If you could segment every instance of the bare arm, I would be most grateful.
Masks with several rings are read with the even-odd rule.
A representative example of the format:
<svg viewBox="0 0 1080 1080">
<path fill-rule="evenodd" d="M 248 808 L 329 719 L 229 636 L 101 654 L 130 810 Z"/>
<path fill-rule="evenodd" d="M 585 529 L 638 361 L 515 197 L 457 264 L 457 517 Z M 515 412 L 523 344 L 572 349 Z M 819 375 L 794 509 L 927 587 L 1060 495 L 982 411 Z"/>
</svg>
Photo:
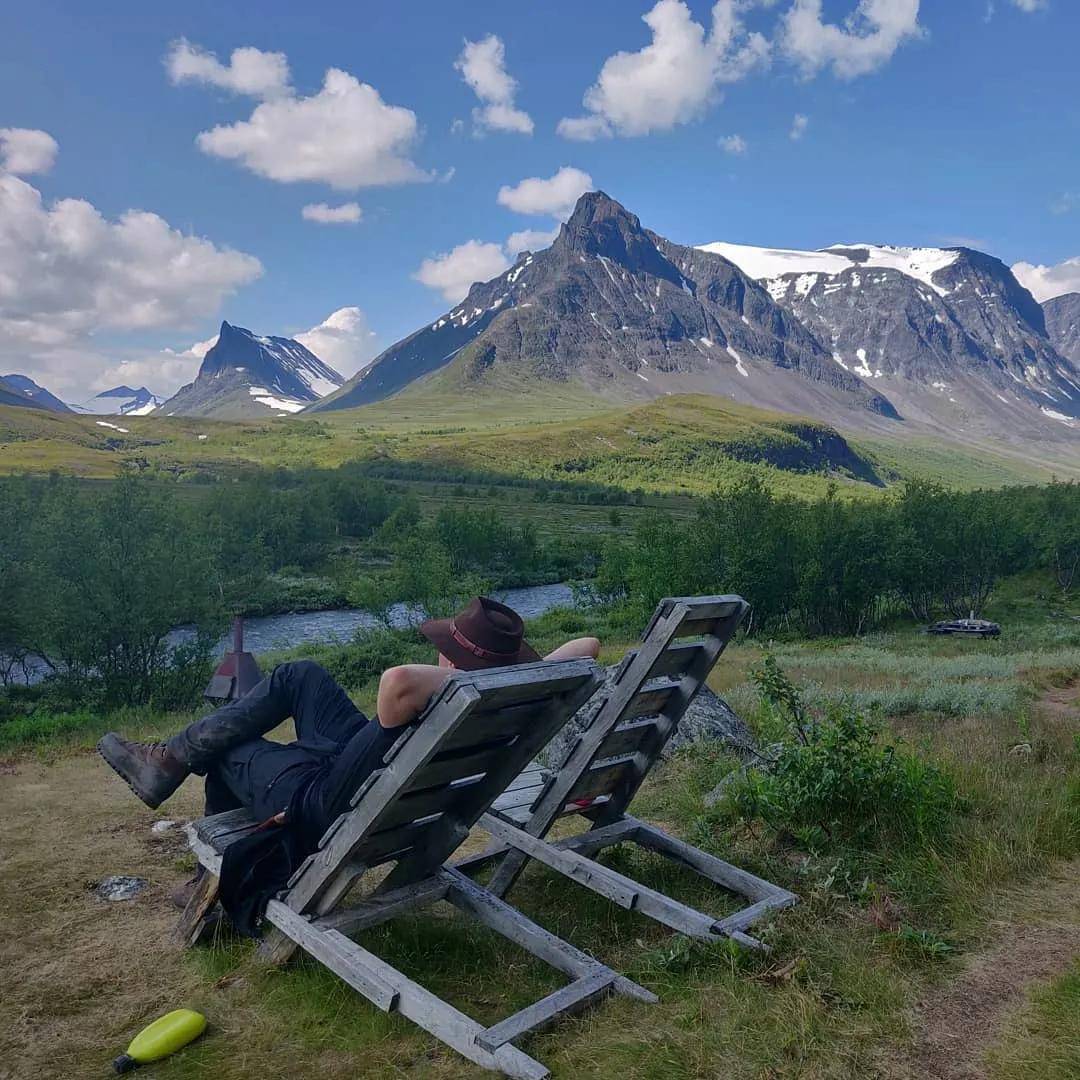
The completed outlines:
<svg viewBox="0 0 1080 1080">
<path fill-rule="evenodd" d="M 391 728 L 402 726 L 412 722 L 421 714 L 431 698 L 445 683 L 453 672 L 449 669 L 431 665 L 411 664 L 386 669 L 380 680 L 377 701 L 377 716 L 382 727 Z"/>
<path fill-rule="evenodd" d="M 600 648 L 600 641 L 594 637 L 582 637 L 567 642 L 546 656 L 544 660 L 553 661 L 583 658 L 597 659 Z"/>
</svg>

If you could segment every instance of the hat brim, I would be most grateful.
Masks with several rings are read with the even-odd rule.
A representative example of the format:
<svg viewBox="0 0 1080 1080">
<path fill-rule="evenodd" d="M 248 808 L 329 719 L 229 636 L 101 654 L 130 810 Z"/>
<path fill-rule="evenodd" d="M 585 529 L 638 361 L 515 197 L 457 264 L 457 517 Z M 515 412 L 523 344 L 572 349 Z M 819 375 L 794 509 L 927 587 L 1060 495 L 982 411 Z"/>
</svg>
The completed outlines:
<svg viewBox="0 0 1080 1080">
<path fill-rule="evenodd" d="M 543 658 L 523 639 L 517 653 L 513 656 L 486 657 L 477 655 L 457 642 L 451 631 L 451 619 L 433 619 L 425 622 L 418 627 L 420 633 L 430 642 L 459 670 L 474 671 L 539 661 Z"/>
</svg>

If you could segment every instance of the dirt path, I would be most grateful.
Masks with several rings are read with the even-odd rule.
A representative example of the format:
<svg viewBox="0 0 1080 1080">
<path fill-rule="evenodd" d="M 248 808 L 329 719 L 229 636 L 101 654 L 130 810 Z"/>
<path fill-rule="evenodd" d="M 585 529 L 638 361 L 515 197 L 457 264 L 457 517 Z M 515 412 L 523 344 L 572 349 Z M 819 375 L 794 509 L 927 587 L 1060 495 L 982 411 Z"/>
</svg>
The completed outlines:
<svg viewBox="0 0 1080 1080">
<path fill-rule="evenodd" d="M 970 958 L 959 978 L 919 1002 L 916 1025 L 919 1036 L 912 1066 L 913 1075 L 931 1080 L 988 1080 L 984 1056 L 997 1042 L 1008 1018 L 1022 1007 L 1033 988 L 1065 973 L 1080 951 L 1080 859 L 1057 866 L 1048 877 L 999 896 L 997 910 L 987 929 L 988 946 Z M 1080 682 L 1067 687 L 1050 689 L 1039 698 L 1038 710 L 1050 720 L 1076 716 L 1080 705 Z"/>
<path fill-rule="evenodd" d="M 996 1043 L 1007 1018 L 1024 1004 L 1030 991 L 1038 984 L 1063 974 L 1080 951 L 1080 859 L 1058 866 L 1051 875 L 1030 887 L 1003 895 L 1000 913 L 987 928 L 991 945 L 971 958 L 959 978 L 919 1003 L 917 1028 L 921 1033 L 912 1066 L 913 1075 L 938 1080 L 986 1080 L 989 1075 L 983 1064 L 986 1052 Z"/>
</svg>

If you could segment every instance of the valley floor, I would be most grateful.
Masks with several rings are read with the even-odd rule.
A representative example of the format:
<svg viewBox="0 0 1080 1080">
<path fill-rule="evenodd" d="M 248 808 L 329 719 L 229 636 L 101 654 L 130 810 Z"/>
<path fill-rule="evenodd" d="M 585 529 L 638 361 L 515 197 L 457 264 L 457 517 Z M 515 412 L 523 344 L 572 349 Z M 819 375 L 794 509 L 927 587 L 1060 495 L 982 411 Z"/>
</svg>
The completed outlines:
<svg viewBox="0 0 1080 1080">
<path fill-rule="evenodd" d="M 529 915 L 650 987 L 661 997 L 656 1007 L 616 998 L 533 1039 L 525 1047 L 561 1078 L 886 1078 L 890 1080 L 1063 1080 L 1080 1075 L 1080 1041 L 1075 1020 L 1080 999 L 1080 752 L 1080 636 L 1068 624 L 1044 619 L 997 642 L 952 642 L 901 631 L 854 641 L 778 645 L 779 662 L 820 701 L 848 692 L 879 712 L 892 729 L 952 767 L 971 802 L 956 851 L 911 862 L 885 855 L 872 883 L 855 881 L 842 859 L 821 859 L 747 835 L 721 834 L 702 797 L 733 764 L 708 748 L 683 752 L 656 773 L 639 800 L 640 814 L 795 889 L 803 902 L 775 920 L 768 958 L 693 945 L 534 868 L 513 898 Z M 313 963 L 278 973 L 258 966 L 247 943 L 225 942 L 183 954 L 167 942 L 175 916 L 166 894 L 193 866 L 179 830 L 155 836 L 150 825 L 165 817 L 185 819 L 199 813 L 198 786 L 190 781 L 162 811 L 150 812 L 98 760 L 89 734 L 0 762 L 0 908 L 5 911 L 0 966 L 6 973 L 0 1007 L 0 1077 L 46 1079 L 102 1075 L 136 1030 L 160 1013 L 185 1005 L 205 1011 L 210 1031 L 184 1052 L 141 1073 L 145 1077 L 245 1080 L 267 1077 L 468 1077 L 484 1075 L 401 1019 L 383 1015 Z M 364 938 L 365 944 L 482 1020 L 501 1016 L 556 986 L 550 970 L 449 916 L 401 920 Z M 713 685 L 745 713 L 752 709 L 747 671 L 762 658 L 757 646 L 731 648 L 715 674 Z M 616 850 L 621 867 L 704 907 L 719 903 L 673 871 Z M 139 874 L 151 884 L 134 902 L 103 903 L 90 888 L 112 874 Z M 145 731 L 165 731 L 182 718 L 144 717 Z M 603 659 L 612 660 L 626 647 L 612 644 Z"/>
</svg>

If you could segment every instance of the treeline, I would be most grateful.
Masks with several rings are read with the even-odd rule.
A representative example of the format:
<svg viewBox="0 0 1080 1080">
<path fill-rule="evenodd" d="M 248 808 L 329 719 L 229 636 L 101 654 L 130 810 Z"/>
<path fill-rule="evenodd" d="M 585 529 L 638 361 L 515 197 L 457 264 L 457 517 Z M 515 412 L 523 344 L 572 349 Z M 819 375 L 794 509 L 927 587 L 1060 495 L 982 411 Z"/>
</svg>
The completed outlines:
<svg viewBox="0 0 1080 1080">
<path fill-rule="evenodd" d="M 1001 576 L 1038 568 L 1050 570 L 1063 593 L 1080 584 L 1080 484 L 1066 483 L 992 491 L 952 492 L 928 481 L 909 481 L 897 495 L 873 501 L 842 501 L 834 492 L 816 503 L 775 495 L 752 476 L 731 485 L 705 501 L 694 519 L 679 522 L 659 514 L 643 518 L 630 541 L 611 542 L 605 550 L 595 589 L 603 599 L 622 602 L 646 615 L 663 596 L 734 592 L 743 595 L 753 606 L 752 630 L 838 636 L 860 633 L 900 611 L 924 622 L 941 615 L 960 617 L 983 610 Z"/>
<path fill-rule="evenodd" d="M 597 541 L 542 542 L 532 525 L 508 522 L 493 510 L 446 509 L 426 520 L 410 491 L 347 466 L 336 470 L 267 471 L 211 487 L 183 488 L 132 477 L 102 484 L 59 478 L 0 478 L 0 684 L 21 681 L 30 660 L 81 699 L 111 704 L 153 701 L 164 707 L 189 702 L 205 682 L 212 649 L 230 615 L 266 608 L 276 580 L 316 573 L 334 578 L 338 595 L 385 606 L 401 600 L 442 608 L 463 590 L 593 574 L 600 560 Z M 189 630 L 181 639 L 171 633 L 179 626 Z"/>
</svg>

